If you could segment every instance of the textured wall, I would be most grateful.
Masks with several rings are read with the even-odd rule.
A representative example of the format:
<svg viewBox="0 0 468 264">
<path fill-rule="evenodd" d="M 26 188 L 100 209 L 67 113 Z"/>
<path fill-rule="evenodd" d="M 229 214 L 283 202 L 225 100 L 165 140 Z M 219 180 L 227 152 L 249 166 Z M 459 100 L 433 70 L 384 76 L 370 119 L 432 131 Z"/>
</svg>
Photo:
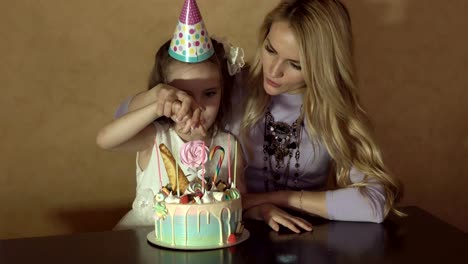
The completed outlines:
<svg viewBox="0 0 468 264">
<path fill-rule="evenodd" d="M 95 146 L 96 131 L 111 118 L 115 106 L 127 96 L 145 88 L 155 49 L 172 34 L 183 1 L 165 0 L 38 1 L 30 0 L 0 1 L 0 82 L 2 94 L 0 100 L 0 238 L 35 236 L 110 229 L 130 205 L 134 194 L 134 153 L 106 153 Z M 464 11 L 468 5 L 462 0 L 454 0 L 443 7 L 437 0 L 347 0 L 352 15 L 356 39 L 356 62 L 362 87 L 362 99 L 376 125 L 377 136 L 382 145 L 388 165 L 406 185 L 405 203 L 418 205 L 467 231 L 466 223 L 468 203 L 464 191 L 467 185 L 468 142 L 467 125 L 468 79 L 466 73 L 468 54 L 466 34 L 461 34 L 468 26 Z M 211 35 L 229 36 L 231 41 L 245 48 L 248 56 L 252 55 L 256 40 L 256 31 L 263 16 L 277 1 L 260 0 L 197 0 Z"/>
</svg>

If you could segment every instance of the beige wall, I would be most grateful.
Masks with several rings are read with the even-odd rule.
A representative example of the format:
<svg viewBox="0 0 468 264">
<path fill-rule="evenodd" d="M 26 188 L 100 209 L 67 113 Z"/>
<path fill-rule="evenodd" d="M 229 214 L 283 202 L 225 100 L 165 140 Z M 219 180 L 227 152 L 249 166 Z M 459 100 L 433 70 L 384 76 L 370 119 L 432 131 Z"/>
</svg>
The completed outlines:
<svg viewBox="0 0 468 264">
<path fill-rule="evenodd" d="M 165 0 L 38 1 L 32 0 L 0 1 L 0 211 L 0 238 L 26 237 L 110 229 L 131 204 L 134 193 L 134 153 L 111 153 L 98 150 L 94 143 L 97 130 L 111 118 L 115 106 L 128 95 L 144 89 L 155 49 L 172 34 L 183 1 Z M 388 165 L 406 186 L 404 203 L 419 205 L 467 232 L 468 202 L 464 192 L 468 183 L 468 138 L 467 125 L 468 79 L 466 72 L 468 57 L 467 37 L 463 32 L 468 26 L 465 16 L 466 0 L 454 0 L 443 6 L 436 0 L 347 0 L 352 15 L 356 39 L 356 62 L 362 87 L 362 99 L 376 125 L 377 136 L 382 145 Z M 256 31 L 265 12 L 278 1 L 264 0 L 197 0 L 211 35 L 226 36 L 246 49 L 248 56 L 252 55 L 256 39 Z"/>
</svg>

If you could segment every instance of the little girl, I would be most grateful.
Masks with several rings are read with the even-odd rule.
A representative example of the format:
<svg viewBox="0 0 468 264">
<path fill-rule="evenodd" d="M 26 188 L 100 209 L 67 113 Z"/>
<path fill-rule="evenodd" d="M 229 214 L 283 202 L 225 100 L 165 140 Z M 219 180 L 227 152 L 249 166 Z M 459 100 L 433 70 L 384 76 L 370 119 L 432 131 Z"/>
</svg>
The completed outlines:
<svg viewBox="0 0 468 264">
<path fill-rule="evenodd" d="M 99 147 L 108 150 L 128 150 L 137 152 L 136 165 L 136 178 L 137 184 L 136 197 L 132 205 L 133 209 L 124 216 L 117 225 L 115 229 L 121 229 L 154 224 L 153 213 L 153 197 L 169 180 L 158 150 L 159 144 L 164 143 L 172 153 L 177 161 L 180 148 L 186 142 L 196 140 L 202 140 L 207 148 L 212 149 L 217 146 L 221 146 L 226 152 L 226 157 L 234 161 L 234 151 L 237 140 L 226 132 L 221 131 L 225 126 L 225 113 L 230 113 L 230 93 L 232 85 L 232 78 L 228 73 L 223 45 L 212 38 L 214 54 L 205 61 L 191 64 L 175 60 L 169 54 L 170 41 L 166 42 L 157 52 L 154 66 L 150 80 L 149 87 L 159 94 L 161 99 L 119 117 L 101 129 L 98 134 L 96 140 Z M 187 109 L 183 107 L 188 103 L 178 100 L 179 96 L 165 92 L 165 84 L 176 87 L 195 101 L 188 105 L 198 105 L 196 109 Z M 243 159 L 238 150 L 237 165 L 237 187 L 243 194 Z M 218 159 L 206 162 L 205 175 L 211 177 L 215 172 Z M 197 176 L 197 170 L 186 166 L 178 162 L 185 175 L 192 179 Z M 225 158 L 219 173 L 222 178 L 226 179 L 228 173 L 228 160 Z M 201 120 L 201 124 L 193 124 L 189 118 L 183 116 L 194 116 L 196 120 Z M 215 153 L 216 158 L 222 156 Z M 178 117 L 180 113 L 184 115 Z"/>
</svg>

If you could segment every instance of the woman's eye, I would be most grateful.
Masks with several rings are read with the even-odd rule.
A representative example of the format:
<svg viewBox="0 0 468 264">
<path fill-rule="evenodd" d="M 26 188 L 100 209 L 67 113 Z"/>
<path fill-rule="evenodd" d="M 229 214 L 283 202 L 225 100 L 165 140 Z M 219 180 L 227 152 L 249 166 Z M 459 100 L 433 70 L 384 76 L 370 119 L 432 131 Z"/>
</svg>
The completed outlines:
<svg viewBox="0 0 468 264">
<path fill-rule="evenodd" d="M 300 71 L 302 69 L 300 65 L 295 63 L 290 63 L 291 66 L 295 69 Z"/>
<path fill-rule="evenodd" d="M 275 52 L 267 43 L 265 46 L 265 50 L 269 53 L 274 54 Z"/>
</svg>

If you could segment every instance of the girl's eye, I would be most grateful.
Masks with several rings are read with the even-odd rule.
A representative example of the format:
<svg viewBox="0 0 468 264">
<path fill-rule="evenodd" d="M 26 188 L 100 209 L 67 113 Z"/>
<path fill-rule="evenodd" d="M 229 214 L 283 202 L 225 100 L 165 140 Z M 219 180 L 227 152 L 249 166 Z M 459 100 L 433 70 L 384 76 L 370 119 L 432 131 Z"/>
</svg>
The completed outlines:
<svg viewBox="0 0 468 264">
<path fill-rule="evenodd" d="M 216 95 L 218 93 L 214 91 L 209 91 L 211 92 L 207 92 L 206 91 L 205 96 L 210 97 L 212 97 Z"/>
<path fill-rule="evenodd" d="M 300 71 L 302 69 L 300 65 L 296 63 L 291 62 L 290 64 L 295 70 L 299 70 Z"/>
</svg>

